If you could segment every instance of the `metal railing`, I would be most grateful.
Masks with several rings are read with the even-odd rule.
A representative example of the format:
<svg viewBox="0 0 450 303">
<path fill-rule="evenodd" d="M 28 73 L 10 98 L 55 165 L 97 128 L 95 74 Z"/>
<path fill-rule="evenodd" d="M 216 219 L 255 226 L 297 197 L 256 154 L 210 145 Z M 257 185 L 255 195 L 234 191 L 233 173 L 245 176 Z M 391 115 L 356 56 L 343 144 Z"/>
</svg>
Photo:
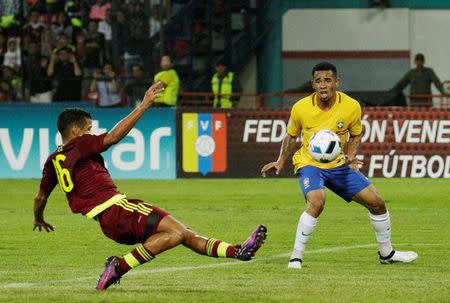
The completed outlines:
<svg viewBox="0 0 450 303">
<path fill-rule="evenodd" d="M 236 108 L 262 109 L 265 108 L 291 108 L 293 104 L 302 98 L 307 96 L 311 93 L 263 93 L 259 94 L 255 93 L 234 93 L 228 95 L 233 99 L 238 100 L 234 102 Z M 421 107 L 425 108 L 450 109 L 450 94 L 435 94 L 431 95 L 405 95 L 406 100 L 405 107 Z M 178 106 L 183 107 L 195 107 L 212 108 L 215 94 L 211 92 L 179 92 Z M 131 96 L 127 96 L 124 90 L 127 77 L 119 77 L 121 81 L 121 88 L 119 93 L 121 97 L 121 104 L 123 107 L 134 106 L 133 100 L 129 100 Z M 81 94 L 81 101 L 85 101 L 95 103 L 98 101 L 98 93 L 90 92 L 89 85 L 84 85 Z M 80 82 L 80 87 L 82 82 L 89 82 L 90 78 L 80 78 L 68 79 L 64 80 L 74 80 Z M 396 106 L 392 104 L 385 103 L 381 105 L 364 105 L 368 107 L 375 106 Z M 150 78 L 146 78 L 149 85 L 152 80 Z M 42 80 L 52 80 L 48 78 Z M 49 104 L 52 101 L 48 100 Z M 446 81 L 448 82 L 450 86 L 450 81 Z"/>
<path fill-rule="evenodd" d="M 264 93 L 260 94 L 252 93 L 236 93 L 229 96 L 240 98 L 236 105 L 237 108 L 251 108 L 255 109 L 270 108 L 289 108 L 300 99 L 309 95 L 309 93 Z M 435 108 L 440 109 L 450 109 L 450 95 L 406 95 L 406 108 L 411 107 Z M 212 107 L 213 104 L 214 94 L 207 92 L 184 92 L 179 94 L 179 106 Z M 382 106 L 390 106 L 385 104 Z"/>
</svg>

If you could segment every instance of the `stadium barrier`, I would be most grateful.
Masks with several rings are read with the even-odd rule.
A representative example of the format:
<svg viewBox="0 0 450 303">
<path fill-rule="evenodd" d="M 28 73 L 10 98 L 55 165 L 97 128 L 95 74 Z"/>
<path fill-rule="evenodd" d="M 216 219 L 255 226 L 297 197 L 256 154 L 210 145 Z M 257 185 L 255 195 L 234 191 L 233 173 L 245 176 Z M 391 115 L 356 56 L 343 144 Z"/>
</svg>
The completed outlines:
<svg viewBox="0 0 450 303">
<path fill-rule="evenodd" d="M 289 109 L 251 109 L 215 110 L 209 107 L 181 107 L 177 110 L 156 108 L 148 111 L 124 141 L 112 147 L 104 156 L 108 169 L 115 178 L 155 178 L 162 179 L 180 177 L 205 177 L 226 178 L 259 177 L 261 166 L 277 158 L 281 142 L 286 131 L 286 122 L 289 117 Z M 359 155 L 365 163 L 361 170 L 370 177 L 450 178 L 450 111 L 442 109 L 405 107 L 369 107 L 363 109 L 363 143 Z M 49 105 L 0 105 L 0 178 L 39 178 L 45 160 L 61 141 L 56 129 L 56 117 L 67 104 L 58 103 Z M 99 109 L 90 104 L 82 104 L 92 113 L 94 133 L 111 129 L 115 123 L 128 113 L 131 109 Z M 281 174 L 286 177 L 294 175 L 290 163 Z"/>
<path fill-rule="evenodd" d="M 349 92 L 349 95 L 359 100 L 362 106 L 400 106 L 406 108 L 417 108 L 422 107 L 427 108 L 450 109 L 450 94 L 444 95 L 404 95 L 400 92 L 385 91 L 383 92 Z M 259 94 L 249 93 L 234 93 L 229 95 L 238 99 L 236 108 L 250 108 L 254 109 L 275 108 L 289 108 L 298 100 L 310 94 L 311 93 L 293 93 L 282 92 L 278 93 L 263 93 Z M 212 108 L 214 94 L 210 92 L 180 92 L 178 105 L 181 107 L 193 107 Z M 380 100 L 369 100 L 376 98 Z M 448 85 L 450 88 L 450 81 Z"/>
<path fill-rule="evenodd" d="M 286 131 L 286 122 L 289 117 L 289 109 L 216 111 L 199 109 L 201 110 L 179 110 L 178 115 L 178 130 L 177 134 L 178 150 L 178 177 L 209 177 L 222 178 L 259 177 L 262 166 L 271 161 L 275 161 L 279 153 L 280 145 Z M 364 161 L 362 171 L 369 177 L 450 178 L 450 110 L 425 108 L 377 107 L 363 109 L 363 142 L 358 157 Z M 293 166 L 288 164 L 280 176 L 288 177 L 293 175 Z"/>
<path fill-rule="evenodd" d="M 450 109 L 450 94 L 442 95 L 404 95 L 400 92 L 385 91 L 375 92 L 368 92 L 360 91 L 358 92 L 349 92 L 349 95 L 360 101 L 363 106 L 393 106 L 416 107 L 428 107 L 435 108 Z M 263 93 L 259 94 L 253 93 L 234 93 L 229 95 L 238 100 L 236 108 L 246 108 L 261 109 L 266 107 L 275 108 L 289 108 L 298 100 L 310 94 L 306 93 L 281 92 L 279 93 Z M 210 92 L 179 92 L 178 107 L 200 107 L 211 108 L 213 103 L 214 94 Z M 99 96 L 99 92 L 90 92 L 86 90 L 81 93 L 81 99 L 85 102 L 98 106 Z M 119 93 L 121 100 L 120 107 L 127 107 L 134 106 L 134 102 L 128 97 L 123 89 Z M 450 81 L 444 81 L 446 90 L 450 92 Z M 59 102 L 52 102 L 49 99 L 47 104 L 54 104 Z M 15 100 L 12 104 L 17 104 Z"/>
<path fill-rule="evenodd" d="M 40 178 L 43 166 L 49 154 L 54 151 L 61 142 L 61 137 L 57 131 L 56 122 L 58 115 L 64 107 L 69 107 L 65 102 L 47 105 L 22 106 L 18 105 L 0 106 L 0 178 Z M 103 156 L 108 169 L 113 177 L 126 179 L 143 178 L 174 179 L 176 175 L 176 132 L 175 109 L 165 108 L 155 108 L 145 114 L 125 139 L 110 148 Z M 130 112 L 130 109 L 101 109 L 93 107 L 92 104 L 83 104 L 77 103 L 76 106 L 85 108 L 91 113 L 93 120 L 92 133 L 102 133 L 110 129 L 121 119 Z"/>
</svg>

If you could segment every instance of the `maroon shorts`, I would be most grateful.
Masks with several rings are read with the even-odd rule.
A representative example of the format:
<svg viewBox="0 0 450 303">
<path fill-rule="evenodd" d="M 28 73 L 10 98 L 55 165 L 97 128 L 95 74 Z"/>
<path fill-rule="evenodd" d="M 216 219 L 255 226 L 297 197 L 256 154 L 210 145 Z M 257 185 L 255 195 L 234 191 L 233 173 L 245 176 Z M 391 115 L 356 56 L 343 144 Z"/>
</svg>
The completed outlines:
<svg viewBox="0 0 450 303">
<path fill-rule="evenodd" d="M 143 243 L 152 235 L 156 232 L 160 221 L 169 214 L 161 209 L 147 203 L 141 200 L 131 199 L 124 199 L 117 202 L 119 203 L 110 207 L 98 215 L 97 218 L 104 234 L 109 238 L 119 243 L 131 245 L 138 243 Z"/>
</svg>

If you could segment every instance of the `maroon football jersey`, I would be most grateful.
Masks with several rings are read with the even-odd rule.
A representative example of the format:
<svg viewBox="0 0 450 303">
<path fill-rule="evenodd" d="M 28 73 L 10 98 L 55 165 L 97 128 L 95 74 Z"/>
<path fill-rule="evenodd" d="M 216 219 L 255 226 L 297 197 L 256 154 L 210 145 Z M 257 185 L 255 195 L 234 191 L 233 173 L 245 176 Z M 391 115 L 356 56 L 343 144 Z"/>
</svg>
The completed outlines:
<svg viewBox="0 0 450 303">
<path fill-rule="evenodd" d="M 103 157 L 99 154 L 104 151 L 103 142 L 106 133 L 98 136 L 94 135 L 84 135 L 73 139 L 65 145 L 59 146 L 56 152 L 49 156 L 44 166 L 40 187 L 48 196 L 52 191 L 58 182 L 61 188 L 66 194 L 71 210 L 75 213 L 81 213 L 84 215 L 96 206 L 106 201 L 115 195 L 119 193 L 108 171 L 105 167 Z"/>
</svg>

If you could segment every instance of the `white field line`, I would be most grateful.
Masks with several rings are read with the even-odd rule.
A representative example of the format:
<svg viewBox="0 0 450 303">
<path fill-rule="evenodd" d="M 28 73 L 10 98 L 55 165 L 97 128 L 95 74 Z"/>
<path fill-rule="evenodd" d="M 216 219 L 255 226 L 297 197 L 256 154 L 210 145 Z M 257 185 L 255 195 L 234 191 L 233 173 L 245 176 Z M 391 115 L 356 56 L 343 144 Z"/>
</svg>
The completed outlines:
<svg viewBox="0 0 450 303">
<path fill-rule="evenodd" d="M 203 269 L 215 268 L 228 266 L 241 265 L 252 263 L 260 261 L 264 261 L 289 257 L 291 253 L 284 253 L 266 257 L 257 258 L 248 262 L 237 261 L 206 264 L 194 266 L 167 267 L 156 269 L 152 269 L 133 271 L 127 274 L 127 276 L 136 276 L 159 273 L 165 273 Z M 95 280 L 99 277 L 89 276 L 91 277 L 83 277 L 67 279 L 36 282 L 28 282 L 6 283 L 0 284 L 0 289 L 18 289 L 37 287 L 52 284 L 56 284 L 78 282 L 89 280 Z M 306 251 L 305 254 L 313 254 L 330 253 L 355 249 L 376 247 L 378 244 L 365 244 L 361 245 L 343 246 L 332 247 Z M 422 243 L 418 244 L 412 244 L 415 246 L 446 246 L 446 244 L 439 244 Z M 405 243 L 403 244 L 396 244 L 399 245 L 411 245 L 411 243 Z"/>
</svg>

